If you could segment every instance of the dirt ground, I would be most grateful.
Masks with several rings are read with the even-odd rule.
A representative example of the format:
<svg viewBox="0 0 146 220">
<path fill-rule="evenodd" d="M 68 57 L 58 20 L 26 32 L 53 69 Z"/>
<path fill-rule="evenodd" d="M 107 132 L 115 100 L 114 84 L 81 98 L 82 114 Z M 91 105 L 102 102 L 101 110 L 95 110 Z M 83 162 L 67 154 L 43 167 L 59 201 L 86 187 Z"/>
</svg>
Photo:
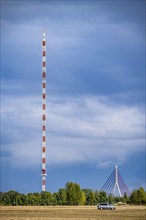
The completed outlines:
<svg viewBox="0 0 146 220">
<path fill-rule="evenodd" d="M 97 210 L 96 206 L 32 206 L 1 206 L 0 209 L 1 210 L 0 214 L 1 220 L 54 220 L 146 220 L 146 206 L 119 206 L 114 210 Z"/>
</svg>

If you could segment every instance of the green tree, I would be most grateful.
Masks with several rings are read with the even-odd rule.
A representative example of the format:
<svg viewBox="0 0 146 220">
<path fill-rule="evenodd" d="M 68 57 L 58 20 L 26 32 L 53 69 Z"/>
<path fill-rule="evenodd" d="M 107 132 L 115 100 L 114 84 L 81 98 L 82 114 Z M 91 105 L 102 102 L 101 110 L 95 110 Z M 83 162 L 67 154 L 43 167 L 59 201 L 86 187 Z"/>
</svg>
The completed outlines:
<svg viewBox="0 0 146 220">
<path fill-rule="evenodd" d="M 115 204 L 116 203 L 121 202 L 121 198 L 119 196 L 115 196 L 114 199 Z"/>
<path fill-rule="evenodd" d="M 61 205 L 66 205 L 67 203 L 67 197 L 66 190 L 62 188 L 60 190 L 59 188 L 58 195 L 58 204 Z"/>
<path fill-rule="evenodd" d="M 144 204 L 146 202 L 145 199 L 145 195 L 146 191 L 145 193 L 144 188 L 140 187 L 137 191 L 138 197 L 138 204 Z"/>
<path fill-rule="evenodd" d="M 42 192 L 41 194 L 40 205 L 46 206 L 53 205 L 53 197 L 51 193 L 49 192 Z"/>
<path fill-rule="evenodd" d="M 17 197 L 20 195 L 17 191 L 11 190 L 5 193 L 5 201 L 7 204 L 8 205 L 12 205 L 13 206 L 18 205 L 17 202 Z"/>
<path fill-rule="evenodd" d="M 66 185 L 65 190 L 66 188 L 66 195 L 67 201 L 67 205 L 78 205 L 82 203 L 83 195 L 81 190 L 79 184 L 71 182 L 68 182 Z"/>
<path fill-rule="evenodd" d="M 105 202 L 109 199 L 108 198 L 106 194 L 106 192 L 102 191 L 100 191 L 99 196 L 100 202 Z"/>
<path fill-rule="evenodd" d="M 145 193 L 144 188 L 140 187 L 138 190 L 134 190 L 131 195 L 130 198 L 130 202 L 134 204 L 140 205 L 141 204 L 146 204 L 146 191 Z"/>
<path fill-rule="evenodd" d="M 7 192 L 5 193 L 1 193 L 1 205 L 6 205 L 4 206 L 11 205 L 11 201 L 10 197 Z"/>
<path fill-rule="evenodd" d="M 125 191 L 123 198 L 124 198 L 124 203 L 128 203 L 127 204 L 129 203 L 129 198 L 127 194 L 126 193 Z"/>
<path fill-rule="evenodd" d="M 97 189 L 95 192 L 95 204 L 98 204 L 100 201 L 99 191 Z"/>
<path fill-rule="evenodd" d="M 36 193 L 36 192 L 32 195 L 34 195 L 35 205 L 40 205 L 41 197 L 40 193 Z"/>
<path fill-rule="evenodd" d="M 22 206 L 27 205 L 28 205 L 28 199 L 27 195 L 23 194 L 22 194 L 18 196 L 17 199 L 17 204 Z"/>
<path fill-rule="evenodd" d="M 112 204 L 114 203 L 114 199 L 113 195 L 109 195 L 108 197 L 108 201 L 111 205 Z"/>
<path fill-rule="evenodd" d="M 0 205 L 3 205 L 3 199 L 4 193 L 2 192 L 0 192 Z"/>
<path fill-rule="evenodd" d="M 81 198 L 80 205 L 85 205 L 86 201 L 86 199 L 85 195 L 83 191 L 81 191 Z"/>
<path fill-rule="evenodd" d="M 88 198 L 88 205 L 94 205 L 95 203 L 95 195 L 93 191 L 91 191 L 90 193 L 89 191 Z"/>
<path fill-rule="evenodd" d="M 82 189 L 82 190 L 84 193 L 86 200 L 85 204 L 88 205 L 90 205 L 91 201 L 90 200 L 90 194 L 92 193 L 92 189 L 91 189 L 85 188 L 87 189 Z"/>
<path fill-rule="evenodd" d="M 28 193 L 27 198 L 28 205 L 33 206 L 36 204 L 36 199 L 33 193 Z"/>
<path fill-rule="evenodd" d="M 58 200 L 58 193 L 56 191 L 54 194 L 53 192 L 52 198 L 53 196 L 53 201 L 52 205 L 54 206 L 59 205 Z"/>
</svg>

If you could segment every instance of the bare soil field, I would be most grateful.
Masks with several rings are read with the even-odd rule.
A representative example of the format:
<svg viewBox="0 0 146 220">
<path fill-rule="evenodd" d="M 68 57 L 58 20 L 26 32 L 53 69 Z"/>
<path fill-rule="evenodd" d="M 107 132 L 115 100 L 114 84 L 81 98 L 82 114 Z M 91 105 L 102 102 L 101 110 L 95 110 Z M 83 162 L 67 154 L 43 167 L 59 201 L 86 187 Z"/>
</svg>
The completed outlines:
<svg viewBox="0 0 146 220">
<path fill-rule="evenodd" d="M 146 207 L 144 206 L 118 206 L 116 210 L 98 210 L 97 211 L 96 206 L 55 206 L 34 206 L 36 207 L 28 206 L 1 206 L 0 209 L 0 214 L 1 220 L 54 220 L 146 220 Z"/>
</svg>

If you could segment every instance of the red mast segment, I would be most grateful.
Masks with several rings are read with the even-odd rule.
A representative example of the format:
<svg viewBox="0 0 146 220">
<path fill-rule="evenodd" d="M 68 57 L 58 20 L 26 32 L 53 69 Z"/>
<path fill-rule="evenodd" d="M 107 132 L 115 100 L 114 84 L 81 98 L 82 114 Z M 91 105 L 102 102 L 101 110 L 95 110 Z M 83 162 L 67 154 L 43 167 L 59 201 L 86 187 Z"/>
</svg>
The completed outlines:
<svg viewBox="0 0 146 220">
<path fill-rule="evenodd" d="M 46 170 L 46 46 L 45 33 L 43 30 L 43 34 L 42 49 L 42 170 L 41 174 L 42 182 L 42 191 L 45 191 L 46 189 L 46 175 L 47 177 Z"/>
</svg>

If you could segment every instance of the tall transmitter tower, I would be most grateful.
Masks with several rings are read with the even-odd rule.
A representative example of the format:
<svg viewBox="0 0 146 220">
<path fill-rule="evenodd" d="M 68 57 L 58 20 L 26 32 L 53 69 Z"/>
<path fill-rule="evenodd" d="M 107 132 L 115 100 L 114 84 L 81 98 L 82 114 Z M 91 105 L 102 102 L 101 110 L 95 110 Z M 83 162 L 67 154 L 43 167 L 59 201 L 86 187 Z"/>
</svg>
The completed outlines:
<svg viewBox="0 0 146 220">
<path fill-rule="evenodd" d="M 46 175 L 47 177 L 46 170 L 46 44 L 45 35 L 45 31 L 43 31 L 42 49 L 42 170 L 41 174 L 42 182 L 42 191 L 45 191 L 46 185 Z"/>
</svg>

